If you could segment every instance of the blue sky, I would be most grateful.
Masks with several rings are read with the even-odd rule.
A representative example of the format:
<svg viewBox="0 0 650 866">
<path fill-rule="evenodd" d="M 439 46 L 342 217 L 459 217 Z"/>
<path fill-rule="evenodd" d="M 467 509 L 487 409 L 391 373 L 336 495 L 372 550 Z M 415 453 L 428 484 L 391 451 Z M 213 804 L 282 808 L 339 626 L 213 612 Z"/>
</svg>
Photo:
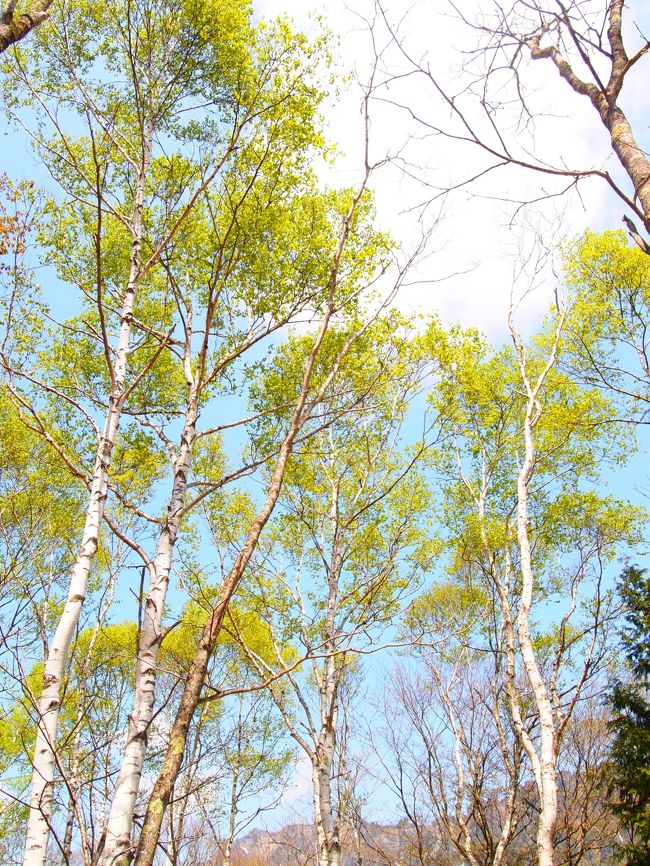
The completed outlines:
<svg viewBox="0 0 650 866">
<path fill-rule="evenodd" d="M 502 196 L 532 195 L 536 180 L 528 178 L 502 180 L 503 172 L 493 185 L 482 189 L 480 198 L 467 190 L 447 203 L 442 222 L 433 237 L 431 254 L 418 268 L 415 284 L 407 288 L 397 303 L 407 310 L 439 311 L 444 320 L 480 326 L 495 341 L 506 339 L 506 311 L 518 254 L 536 242 L 534 228 L 545 231 L 549 243 L 563 235 L 573 233 L 588 225 L 594 228 L 619 227 L 622 206 L 608 194 L 606 189 L 593 183 L 586 188 L 582 199 L 574 198 L 551 203 L 541 216 L 532 211 L 528 213 L 529 225 L 508 226 L 511 209 L 498 199 Z M 557 116 L 541 122 L 536 141 L 553 154 L 577 159 L 590 158 L 612 167 L 601 127 L 582 103 L 571 98 L 569 106 L 565 87 L 550 74 L 548 82 L 540 71 L 539 86 L 544 88 L 542 99 L 557 106 Z M 358 14 L 337 1 L 317 4 L 295 0 L 261 0 L 254 5 L 263 14 L 288 13 L 309 28 L 308 13 L 325 11 L 332 28 L 341 35 L 341 67 L 353 70 L 363 83 L 368 67 L 368 35 Z M 404 114 L 397 106 L 378 102 L 373 107 L 372 146 L 377 157 L 409 147 L 412 161 L 423 165 L 423 177 L 430 180 L 457 158 L 454 148 L 436 143 L 436 166 L 430 158 L 430 142 L 407 138 L 417 131 L 401 120 Z M 341 149 L 341 156 L 324 175 L 329 183 L 350 184 L 360 171 L 362 156 L 358 87 L 352 81 L 345 95 L 327 108 L 328 131 Z M 408 246 L 416 227 L 411 209 L 423 199 L 420 184 L 389 168 L 378 174 L 375 182 L 380 221 Z M 430 50 L 447 75 L 454 64 L 453 43 L 457 33 L 451 24 L 448 31 L 438 18 L 434 28 L 423 3 L 414 5 L 414 18 L 405 31 L 410 40 L 426 33 L 427 40 L 435 35 L 435 46 L 420 43 L 416 50 Z M 12 158 L 5 163 L 13 178 L 29 178 L 48 186 L 51 181 L 31 156 L 26 135 L 2 129 L 3 152 Z M 641 432 L 643 450 L 609 484 L 612 492 L 642 504 L 647 503 L 647 433 Z M 525 331 L 534 331 L 540 314 L 552 300 L 555 277 L 548 269 L 519 312 L 518 325 Z M 650 90 L 645 82 L 634 79 L 629 106 L 639 129 L 646 135 Z M 308 793 L 309 777 L 303 761 L 284 802 L 285 809 L 274 816 L 274 821 L 290 815 L 290 807 Z M 74 309 L 49 271 L 43 271 L 41 281 L 58 314 L 65 316 Z M 432 108 L 425 88 L 406 93 L 396 88 L 394 101 L 415 98 L 418 111 L 426 114 Z M 378 658 L 370 664 L 370 682 L 381 680 L 389 661 Z"/>
</svg>

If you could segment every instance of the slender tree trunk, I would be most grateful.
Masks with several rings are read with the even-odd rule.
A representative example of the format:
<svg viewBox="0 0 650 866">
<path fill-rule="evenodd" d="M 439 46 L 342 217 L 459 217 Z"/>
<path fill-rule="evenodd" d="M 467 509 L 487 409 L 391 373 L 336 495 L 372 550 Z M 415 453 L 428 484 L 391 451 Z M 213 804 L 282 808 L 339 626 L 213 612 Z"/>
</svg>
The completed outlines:
<svg viewBox="0 0 650 866">
<path fill-rule="evenodd" d="M 367 174 L 344 219 L 329 279 L 327 308 L 308 357 L 298 399 L 293 410 L 288 431 L 280 446 L 264 504 L 252 523 L 239 555 L 223 583 L 214 609 L 205 627 L 190 667 L 162 765 L 148 802 L 133 866 L 152 866 L 159 839 L 165 811 L 170 801 L 174 783 L 181 769 L 190 724 L 199 702 L 210 660 L 216 646 L 228 605 L 240 582 L 279 497 L 287 463 L 297 436 L 309 417 L 311 409 L 307 405 L 314 368 L 334 311 L 334 300 L 340 263 L 356 209 L 364 192 L 370 170 L 367 166 Z M 341 362 L 354 342 L 366 328 L 365 324 L 348 338 L 314 397 L 314 405 L 320 402 L 339 369 Z M 121 857 L 109 866 L 128 866 L 128 857 Z"/>
<path fill-rule="evenodd" d="M 191 390 L 181 441 L 181 445 L 174 469 L 174 478 L 165 521 L 158 542 L 154 564 L 149 570 L 150 585 L 144 608 L 142 627 L 137 650 L 135 691 L 133 709 L 129 717 L 127 739 L 105 832 L 105 844 L 101 862 L 107 866 L 127 861 L 131 848 L 131 837 L 134 811 L 146 753 L 149 728 L 153 717 L 158 658 L 160 647 L 165 599 L 168 587 L 174 547 L 177 537 L 191 465 L 192 448 L 196 437 L 196 424 L 198 412 L 199 389 L 195 384 Z"/>
<path fill-rule="evenodd" d="M 163 764 L 150 796 L 135 858 L 135 866 L 152 866 L 159 838 L 165 811 L 169 803 L 175 779 L 180 771 L 190 724 L 198 703 L 210 660 L 220 633 L 227 606 L 243 574 L 278 497 L 290 446 L 285 439 L 264 507 L 254 522 L 244 546 L 223 585 L 215 608 L 206 625 L 189 670 L 178 710 L 172 728 Z M 125 855 L 106 861 L 106 866 L 128 866 L 129 858 Z"/>
<path fill-rule="evenodd" d="M 168 848 L 171 861 L 175 864 L 179 861 L 183 847 L 183 837 L 187 810 L 191 802 L 190 796 L 195 787 L 196 779 L 197 755 L 202 738 L 201 731 L 201 714 L 200 712 L 197 728 L 197 732 L 194 739 L 190 756 L 189 766 L 194 768 L 193 772 L 186 773 L 180 799 L 178 814 L 176 818 L 170 813 L 169 823 L 170 831 L 170 837 Z"/>
<path fill-rule="evenodd" d="M 112 451 L 119 426 L 123 404 L 135 299 L 141 277 L 142 216 L 145 180 L 151 159 L 151 133 L 144 147 L 143 159 L 137 182 L 132 228 L 132 242 L 129 277 L 122 304 L 119 341 L 112 370 L 108 410 L 94 465 L 82 541 L 72 573 L 67 601 L 53 637 L 45 665 L 42 693 L 37 710 L 38 726 L 34 752 L 31 794 L 24 862 L 24 866 L 44 866 L 51 820 L 56 740 L 62 688 L 71 644 L 79 621 L 93 559 L 97 549 L 107 492 L 107 483 Z"/>
<path fill-rule="evenodd" d="M 109 411 L 93 473 L 92 486 L 82 542 L 73 571 L 67 602 L 53 638 L 45 667 L 42 692 L 37 711 L 39 719 L 33 762 L 32 787 L 24 866 L 42 866 L 45 860 L 52 806 L 52 788 L 55 766 L 55 747 L 60 705 L 60 697 L 71 643 L 78 624 L 92 562 L 96 551 L 106 495 L 108 470 L 122 407 L 122 397 L 131 325 L 131 314 L 135 289 L 129 289 L 124 303 L 120 344 L 115 371 L 115 384 L 111 394 Z"/>
<path fill-rule="evenodd" d="M 333 809 L 332 774 L 335 753 L 338 715 L 338 688 L 342 670 L 337 666 L 336 651 L 336 620 L 342 564 L 340 553 L 340 538 L 337 525 L 339 488 L 334 484 L 331 492 L 332 496 L 329 516 L 332 526 L 332 552 L 327 576 L 328 584 L 328 594 L 325 623 L 324 663 L 319 680 L 320 702 L 320 733 L 312 757 L 315 819 L 319 849 L 319 866 L 339 866 L 341 856 L 339 820 Z"/>
<path fill-rule="evenodd" d="M 84 866 L 90 866 L 91 860 L 86 831 L 78 805 L 80 786 L 78 779 L 79 771 L 81 734 L 84 718 L 87 711 L 87 696 L 86 681 L 87 671 L 84 667 L 81 673 L 83 680 L 80 684 L 80 702 L 76 720 L 76 731 L 73 741 L 71 766 L 68 781 L 69 792 L 68 813 L 62 849 L 63 858 L 67 866 L 72 862 L 72 842 L 75 818 L 76 816 L 79 826 L 80 843 Z M 101 618 L 88 648 L 88 661 L 91 657 L 95 642 L 102 624 Z"/>
<path fill-rule="evenodd" d="M 554 833 L 557 816 L 557 790 L 555 728 L 552 704 L 537 661 L 530 633 L 529 621 L 534 582 L 530 544 L 528 533 L 528 486 L 533 472 L 534 451 L 532 430 L 535 400 L 530 396 L 524 424 L 525 456 L 517 481 L 518 506 L 517 511 L 517 532 L 521 563 L 522 589 L 517 621 L 517 633 L 525 671 L 532 690 L 540 725 L 539 768 L 541 785 L 539 790 L 540 802 L 540 811 L 537 834 L 538 866 L 554 866 Z"/>
<path fill-rule="evenodd" d="M 233 846 L 236 830 L 236 821 L 238 806 L 238 794 L 237 787 L 239 779 L 239 765 L 233 769 L 233 774 L 231 786 L 231 795 L 229 817 L 228 835 L 226 843 L 223 849 L 223 862 L 222 866 L 231 866 L 231 861 Z"/>
<path fill-rule="evenodd" d="M 62 846 L 62 858 L 65 866 L 70 866 L 72 850 L 72 839 L 74 826 L 75 812 L 73 797 L 69 796 L 65 831 Z"/>
<path fill-rule="evenodd" d="M 330 307 L 324 318 L 308 359 L 299 398 L 293 413 L 289 430 L 280 447 L 275 467 L 263 506 L 253 522 L 237 559 L 222 585 L 217 603 L 206 625 L 190 667 L 162 766 L 149 799 L 135 857 L 134 866 L 152 866 L 159 839 L 165 811 L 169 803 L 175 780 L 180 772 L 190 724 L 199 702 L 209 663 L 221 630 L 227 607 L 257 546 L 261 534 L 274 509 L 280 493 L 286 467 L 295 439 L 306 420 L 305 408 L 315 362 L 329 325 L 332 313 L 331 298 L 335 284 L 335 274 L 333 274 L 330 290 Z M 128 866 L 128 858 L 123 857 L 110 866 Z"/>
<path fill-rule="evenodd" d="M 457 719 L 453 701 L 449 693 L 451 680 L 446 686 L 439 674 L 435 671 L 440 696 L 443 702 L 453 738 L 453 762 L 456 774 L 454 819 L 458 828 L 456 844 L 461 849 L 464 856 L 468 862 L 469 866 L 480 866 L 474 853 L 474 840 L 467 820 L 465 807 L 467 791 L 471 784 L 467 784 L 463 756 L 463 740 L 465 735 Z"/>
<path fill-rule="evenodd" d="M 509 596 L 513 577 L 511 560 L 507 553 L 503 575 L 499 573 L 493 552 L 490 547 L 486 530 L 485 507 L 485 489 L 477 500 L 481 537 L 484 551 L 489 564 L 489 570 L 498 595 L 502 618 L 501 632 L 505 647 L 501 646 L 499 650 L 505 658 L 504 684 L 508 701 L 508 708 L 515 732 L 519 738 L 530 762 L 538 788 L 541 788 L 541 777 L 539 756 L 522 719 L 516 680 L 516 644 L 514 618 Z"/>
<path fill-rule="evenodd" d="M 492 694 L 492 705 L 491 710 L 498 732 L 503 762 L 508 771 L 508 790 L 505 799 L 505 812 L 498 841 L 494 853 L 492 866 L 500 866 L 504 860 L 508 844 L 511 840 L 516 827 L 515 818 L 520 769 L 520 755 L 521 741 L 516 729 L 514 734 L 517 738 L 516 748 L 512 756 L 509 752 L 500 716 L 500 695 L 495 682 Z M 498 669 L 495 673 L 495 678 L 498 677 Z"/>
<path fill-rule="evenodd" d="M 516 338 L 511 311 L 509 322 L 522 379 L 527 395 L 526 409 L 523 427 L 524 457 L 517 479 L 517 508 L 516 523 L 522 585 L 517 621 L 517 635 L 524 668 L 532 691 L 539 722 L 539 740 L 538 761 L 533 762 L 540 801 L 537 835 L 538 866 L 554 866 L 554 835 L 557 818 L 557 741 L 552 701 L 540 670 L 530 634 L 530 613 L 533 599 L 534 579 L 529 533 L 528 492 L 534 470 L 535 454 L 533 431 L 543 411 L 539 396 L 542 387 L 556 360 L 560 336 L 564 322 L 565 313 L 560 314 L 556 328 L 554 343 L 545 366 L 533 386 L 529 381 L 523 351 Z M 524 738 L 524 746 L 531 744 Z"/>
</svg>

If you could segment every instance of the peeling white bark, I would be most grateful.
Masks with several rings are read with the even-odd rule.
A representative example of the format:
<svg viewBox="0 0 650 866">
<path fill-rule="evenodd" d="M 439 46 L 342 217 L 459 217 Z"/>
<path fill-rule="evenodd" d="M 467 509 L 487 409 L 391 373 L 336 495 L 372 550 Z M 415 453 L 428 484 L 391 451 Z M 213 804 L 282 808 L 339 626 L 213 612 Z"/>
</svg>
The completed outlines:
<svg viewBox="0 0 650 866">
<path fill-rule="evenodd" d="M 72 573 L 67 601 L 53 637 L 45 667 L 42 693 L 38 707 L 39 721 L 33 760 L 32 791 L 25 854 L 25 866 L 44 866 L 52 805 L 52 786 L 55 768 L 55 751 L 61 692 L 71 644 L 80 616 L 93 559 L 96 552 L 107 491 L 107 481 L 111 455 L 120 418 L 130 336 L 135 283 L 127 289 L 123 306 L 120 342 L 116 358 L 114 383 L 110 399 L 109 409 L 95 464 L 82 541 Z"/>
<path fill-rule="evenodd" d="M 94 556 L 97 550 L 100 529 L 103 518 L 111 456 L 119 426 L 123 405 L 135 299 L 141 277 L 142 216 L 145 178 L 150 164 L 151 144 L 149 138 L 137 183 L 132 226 L 132 242 L 129 277 L 122 303 L 119 338 L 112 370 L 108 409 L 95 460 L 82 540 L 72 573 L 67 600 L 50 645 L 43 678 L 43 690 L 37 707 L 38 727 L 34 752 L 29 815 L 23 866 L 45 866 L 53 802 L 53 784 L 56 761 L 56 741 L 62 689 L 71 645 L 79 620 Z"/>
<path fill-rule="evenodd" d="M 524 460 L 517 479 L 518 506 L 517 511 L 517 534 L 520 553 L 522 586 L 520 603 L 517 618 L 517 632 L 523 664 L 533 695 L 540 725 L 539 766 L 539 781 L 540 811 L 537 834 L 538 866 L 554 866 L 553 838 L 557 815 L 557 792 L 555 728 L 552 703 L 535 655 L 529 627 L 534 583 L 530 542 L 528 534 L 528 486 L 533 472 L 534 449 L 532 432 L 533 422 L 533 413 L 537 411 L 536 398 L 530 395 L 524 425 L 525 453 Z"/>
<path fill-rule="evenodd" d="M 313 797 L 318 849 L 318 860 L 319 866 L 340 866 L 341 854 L 338 819 L 332 808 L 332 769 L 334 757 L 335 737 L 335 732 L 333 728 L 321 733 L 321 738 L 312 756 Z"/>
<path fill-rule="evenodd" d="M 195 440 L 199 390 L 194 382 L 189 399 L 179 452 L 175 463 L 172 490 L 167 508 L 167 516 L 159 537 L 155 559 L 149 570 L 150 584 L 143 612 L 143 619 L 136 660 L 136 678 L 133 709 L 129 717 L 127 740 L 105 831 L 105 843 L 101 861 L 102 866 L 112 866 L 123 861 L 130 851 L 134 812 L 146 753 L 149 728 L 153 718 L 158 657 L 160 648 L 165 600 L 168 587 L 174 547 L 178 532 L 191 465 L 192 448 Z"/>
</svg>

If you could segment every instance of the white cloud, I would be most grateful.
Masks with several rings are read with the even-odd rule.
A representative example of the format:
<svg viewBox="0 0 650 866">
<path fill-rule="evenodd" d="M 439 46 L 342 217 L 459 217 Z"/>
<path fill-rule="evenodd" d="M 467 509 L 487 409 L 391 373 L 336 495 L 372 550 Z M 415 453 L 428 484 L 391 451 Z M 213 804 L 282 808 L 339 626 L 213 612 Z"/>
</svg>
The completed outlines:
<svg viewBox="0 0 650 866">
<path fill-rule="evenodd" d="M 430 254 L 418 267 L 411 285 L 403 290 L 399 304 L 407 310 L 437 311 L 443 318 L 478 326 L 492 337 L 505 334 L 505 321 L 515 273 L 520 269 L 521 251 L 531 252 L 538 239 L 551 247 L 560 237 L 574 234 L 586 228 L 619 227 L 623 206 L 603 182 L 588 181 L 576 192 L 529 207 L 512 219 L 516 201 L 533 200 L 560 187 L 551 177 L 503 168 L 448 198 L 443 219 L 432 236 Z M 374 180 L 380 223 L 408 248 L 419 229 L 413 209 L 448 183 L 480 171 L 486 160 L 477 149 L 433 133 L 411 117 L 411 111 L 432 125 L 449 125 L 451 115 L 422 76 L 409 76 L 385 88 L 372 103 L 371 159 L 400 154 L 418 180 L 389 167 L 381 170 Z M 517 136 L 517 143 L 556 165 L 607 168 L 627 190 L 630 184 L 612 153 L 608 135 L 587 100 L 574 94 L 549 62 L 532 62 L 527 74 L 536 121 Z M 325 14 L 330 28 L 340 36 L 341 70 L 353 70 L 361 82 L 367 81 L 371 64 L 371 41 L 364 19 L 371 19 L 372 0 L 355 0 L 346 5 L 344 0 L 256 0 L 256 11 L 264 15 L 290 14 L 300 28 L 311 29 L 314 15 Z M 454 16 L 441 15 L 441 4 L 420 0 L 409 6 L 400 26 L 411 55 L 430 64 L 437 77 L 449 87 L 459 86 L 460 48 L 470 48 L 467 31 Z M 361 90 L 352 84 L 347 93 L 337 97 L 327 109 L 327 130 L 343 153 L 326 175 L 328 182 L 340 185 L 353 184 L 363 169 L 363 120 L 360 110 Z M 514 287 L 519 296 L 534 284 L 518 312 L 519 327 L 529 331 L 552 302 L 555 278 L 549 268 L 540 273 L 530 273 Z M 637 127 L 645 129 L 650 92 L 642 74 L 631 77 L 626 103 Z M 390 71 L 408 70 L 407 62 L 379 30 L 376 45 Z M 389 13 L 397 23 L 404 7 L 396 0 L 388 0 Z M 500 108 L 497 112 L 500 124 L 515 121 L 514 109 Z M 468 0 L 460 5 L 470 19 L 483 4 Z"/>
</svg>

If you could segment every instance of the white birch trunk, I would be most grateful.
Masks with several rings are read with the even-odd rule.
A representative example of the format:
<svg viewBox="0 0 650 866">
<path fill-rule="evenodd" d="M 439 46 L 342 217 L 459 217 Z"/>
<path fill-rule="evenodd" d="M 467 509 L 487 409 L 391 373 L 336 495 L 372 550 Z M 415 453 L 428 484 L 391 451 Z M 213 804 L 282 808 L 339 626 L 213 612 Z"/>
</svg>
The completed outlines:
<svg viewBox="0 0 650 866">
<path fill-rule="evenodd" d="M 223 862 L 222 866 L 231 866 L 231 860 L 236 830 L 236 821 L 238 809 L 238 791 L 237 787 L 239 779 L 239 769 L 236 765 L 233 771 L 233 775 L 231 787 L 231 796 L 229 818 L 229 827 L 227 840 L 223 852 Z M 238 745 L 241 747 L 241 741 Z"/>
<path fill-rule="evenodd" d="M 192 448 L 195 440 L 199 393 L 197 386 L 192 386 L 179 451 L 174 468 L 173 486 L 167 508 L 167 517 L 159 537 L 155 559 L 150 571 L 150 585 L 144 607 L 142 627 L 137 651 L 135 688 L 133 709 L 129 717 L 127 740 L 105 831 L 105 842 L 101 862 L 102 866 L 111 866 L 127 862 L 130 851 L 134 811 L 146 753 L 149 727 L 153 718 L 158 657 L 160 648 L 162 623 L 172 561 L 191 465 Z"/>
<path fill-rule="evenodd" d="M 320 706 L 320 734 L 312 757 L 315 818 L 319 850 L 319 866 L 339 866 L 341 853 L 339 820 L 332 806 L 332 771 L 336 741 L 338 713 L 338 686 L 340 675 L 335 658 L 336 618 L 341 567 L 338 530 L 336 524 L 338 508 L 338 489 L 334 484 L 330 512 L 330 519 L 333 525 L 333 545 L 328 576 L 328 595 L 326 617 L 325 657 L 322 672 L 319 678 Z"/>
<path fill-rule="evenodd" d="M 528 527 L 528 487 L 533 469 L 534 449 L 532 431 L 535 400 L 530 396 L 524 426 L 525 456 L 517 481 L 518 506 L 517 511 L 517 533 L 521 562 L 522 591 L 517 620 L 517 632 L 524 668 L 532 690 L 540 725 L 539 766 L 539 783 L 540 811 L 537 834 L 538 866 L 554 866 L 553 838 L 557 815 L 557 793 L 555 727 L 552 703 L 538 665 L 530 634 L 529 619 L 532 602 L 534 581 Z"/>
<path fill-rule="evenodd" d="M 72 572 L 67 601 L 53 637 L 45 665 L 42 692 L 38 707 L 38 727 L 34 751 L 29 814 L 24 861 L 24 866 L 45 866 L 52 809 L 56 740 L 62 688 L 71 644 L 79 621 L 93 559 L 97 549 L 100 529 L 103 518 L 111 456 L 120 421 L 123 404 L 135 299 L 141 278 L 142 218 L 145 179 L 150 165 L 153 129 L 149 129 L 144 145 L 142 162 L 137 180 L 132 225 L 132 242 L 128 283 L 122 301 L 119 339 L 112 371 L 108 409 L 95 460 L 82 540 Z"/>
<path fill-rule="evenodd" d="M 39 722 L 34 752 L 31 796 L 24 866 L 42 866 L 45 860 L 52 803 L 52 788 L 55 766 L 55 747 L 60 705 L 60 697 L 71 643 L 78 623 L 93 559 L 96 552 L 107 491 L 107 480 L 111 454 L 122 408 L 121 395 L 123 389 L 131 326 L 131 314 L 135 289 L 128 289 L 123 311 L 121 335 L 115 371 L 115 384 L 111 395 L 108 415 L 95 465 L 82 542 L 73 570 L 67 601 L 52 640 L 43 677 L 43 688 L 38 707 Z"/>
<path fill-rule="evenodd" d="M 511 316 L 509 322 L 523 383 L 526 389 L 527 401 L 523 428 L 524 440 L 524 457 L 517 479 L 517 513 L 516 520 L 522 584 L 521 595 L 517 619 L 517 635 L 524 668 L 533 696 L 540 726 L 538 760 L 533 762 L 540 801 L 540 810 L 537 832 L 538 866 L 554 866 L 554 834 L 557 817 L 557 748 L 555 724 L 552 701 L 538 664 L 530 633 L 530 612 L 533 600 L 534 580 L 530 542 L 528 530 L 528 490 L 534 470 L 535 452 L 533 430 L 542 412 L 542 407 L 538 399 L 541 388 L 556 359 L 560 335 L 565 315 L 561 314 L 557 324 L 554 343 L 547 362 L 533 387 L 530 382 L 527 373 L 524 354 L 516 338 Z"/>
<path fill-rule="evenodd" d="M 334 731 L 328 731 L 323 735 L 313 754 L 312 760 L 313 796 L 318 850 L 318 860 L 319 866 L 340 866 L 340 846 L 338 820 L 334 815 L 332 807 L 331 774 L 334 750 Z"/>
<path fill-rule="evenodd" d="M 499 574 L 494 555 L 489 544 L 486 530 L 485 509 L 485 500 L 487 489 L 485 483 L 485 470 L 483 470 L 483 483 L 480 494 L 476 496 L 467 480 L 463 478 L 471 494 L 475 496 L 480 522 L 481 539 L 488 562 L 491 576 L 498 594 L 502 617 L 502 638 L 505 642 L 505 649 L 502 650 L 506 663 L 504 682 L 510 715 L 514 730 L 530 762 L 538 789 L 541 790 L 541 763 L 533 742 L 524 725 L 519 704 L 519 695 L 516 684 L 516 645 L 513 618 L 509 597 L 509 593 L 512 581 L 512 567 L 510 557 L 507 552 L 503 576 Z M 509 839 L 514 815 L 517 790 L 517 780 L 513 770 L 510 774 L 510 784 L 507 801 L 507 814 L 494 855 L 493 866 L 500 866 L 504 856 Z M 498 701 L 493 701 L 493 715 L 498 728 L 504 763 L 508 765 L 502 728 L 499 719 Z"/>
<path fill-rule="evenodd" d="M 463 852 L 470 866 L 480 866 L 474 854 L 474 845 L 469 825 L 466 819 L 464 810 L 466 793 L 465 771 L 463 761 L 463 733 L 457 719 L 453 701 L 449 693 L 450 684 L 445 685 L 438 675 L 440 694 L 445 706 L 453 737 L 453 761 L 456 773 L 456 791 L 455 814 L 456 822 L 462 833 L 463 841 L 458 840 L 458 844 L 462 846 Z"/>
<path fill-rule="evenodd" d="M 119 344 L 117 349 L 108 412 L 95 463 L 82 541 L 72 573 L 67 600 L 51 643 L 43 678 L 43 688 L 38 707 L 38 727 L 34 753 L 30 809 L 24 860 L 25 866 L 42 866 L 45 862 L 52 805 L 52 789 L 55 767 L 55 752 L 61 692 L 71 644 L 79 621 L 93 559 L 96 552 L 107 492 L 107 484 L 111 455 L 120 421 L 132 324 L 133 309 L 139 276 L 140 260 L 140 231 L 133 245 L 130 280 L 123 301 Z"/>
</svg>

